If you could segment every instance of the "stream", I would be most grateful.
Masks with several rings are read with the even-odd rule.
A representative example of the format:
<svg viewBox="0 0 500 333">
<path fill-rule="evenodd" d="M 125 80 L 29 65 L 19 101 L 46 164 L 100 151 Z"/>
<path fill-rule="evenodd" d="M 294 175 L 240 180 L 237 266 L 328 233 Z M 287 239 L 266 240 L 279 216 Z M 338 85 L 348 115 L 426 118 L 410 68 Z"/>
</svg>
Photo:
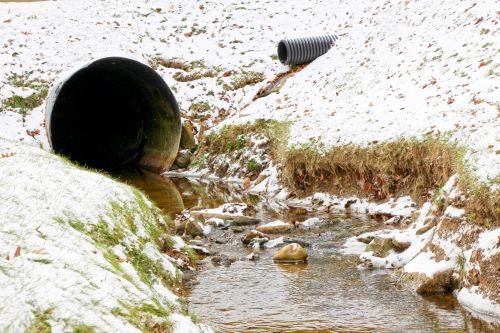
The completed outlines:
<svg viewBox="0 0 500 333">
<path fill-rule="evenodd" d="M 243 245 L 240 239 L 253 226 L 242 228 L 214 228 L 204 245 L 214 254 L 222 254 L 239 259 L 230 265 L 213 265 L 210 255 L 201 260 L 196 273 L 186 284 L 185 290 L 190 312 L 197 314 L 201 321 L 208 324 L 217 332 L 421 332 L 482 332 L 487 325 L 469 315 L 451 295 L 428 297 L 422 297 L 406 286 L 390 270 L 366 270 L 357 267 L 358 256 L 343 254 L 341 250 L 346 239 L 359 233 L 383 227 L 380 223 L 362 216 L 323 215 L 303 209 L 283 206 L 260 197 L 244 194 L 240 186 L 223 183 L 207 182 L 183 178 L 167 178 L 151 174 L 134 174 L 125 176 L 126 181 L 144 190 L 165 212 L 173 217 L 185 208 L 214 208 L 229 202 L 252 203 L 257 209 L 257 217 L 264 223 L 278 219 L 285 221 L 302 221 L 312 217 L 326 218 L 330 222 L 318 229 L 296 230 L 285 235 L 308 243 L 309 258 L 307 264 L 274 264 L 271 258 L 280 247 L 258 250 L 259 258 L 253 262 L 243 258 L 255 250 Z"/>
</svg>

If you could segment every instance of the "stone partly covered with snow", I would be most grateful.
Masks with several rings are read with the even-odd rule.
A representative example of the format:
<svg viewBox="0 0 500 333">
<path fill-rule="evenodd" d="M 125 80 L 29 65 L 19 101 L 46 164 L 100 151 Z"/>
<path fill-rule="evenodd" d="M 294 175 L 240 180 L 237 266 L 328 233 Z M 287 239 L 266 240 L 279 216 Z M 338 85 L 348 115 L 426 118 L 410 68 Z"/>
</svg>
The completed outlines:
<svg viewBox="0 0 500 333">
<path fill-rule="evenodd" d="M 500 228 L 490 230 L 476 225 L 467 220 L 463 210 L 450 204 L 442 212 L 433 204 L 427 203 L 422 206 L 416 219 L 405 229 L 382 230 L 363 234 L 346 242 L 347 253 L 353 253 L 352 249 L 361 249 L 360 261 L 363 266 L 373 268 L 400 268 L 404 274 L 410 276 L 415 284 L 416 291 L 423 294 L 430 294 L 457 291 L 458 300 L 474 314 L 484 320 L 496 323 L 500 323 L 500 273 Z M 456 185 L 457 179 L 455 175 L 449 181 L 442 192 L 446 199 L 451 195 L 453 200 L 446 200 L 448 202 L 455 202 L 460 195 Z M 356 246 L 356 243 L 362 244 L 369 243 L 363 251 L 363 246 Z"/>
<path fill-rule="evenodd" d="M 241 222 L 241 223 L 246 222 L 255 221 L 255 214 L 256 212 L 253 206 L 242 203 L 227 203 L 215 209 L 194 210 L 189 213 L 193 216 L 203 217 L 207 219 L 211 219 L 216 218 L 226 220 L 231 220 Z"/>
<path fill-rule="evenodd" d="M 259 231 L 263 233 L 271 234 L 284 233 L 291 230 L 293 226 L 289 223 L 284 222 L 279 220 L 275 220 L 277 221 L 270 222 L 266 224 L 261 225 L 256 228 L 258 232 Z"/>
<path fill-rule="evenodd" d="M 0 331 L 23 331 L 35 327 L 51 328 L 55 332 L 70 331 L 78 327 L 110 332 L 138 332 L 155 327 L 159 329 L 174 327 L 179 332 L 201 332 L 209 329 L 192 324 L 191 318 L 181 315 L 186 311 L 170 289 L 181 279 L 181 273 L 177 268 L 177 260 L 163 253 L 159 248 L 168 246 L 167 223 L 159 212 L 141 192 L 102 175 L 75 167 L 63 159 L 39 149 L 0 139 L 0 241 L 1 245 L 0 254 Z M 181 249 L 184 245 L 180 239 L 174 239 L 176 246 Z"/>
</svg>

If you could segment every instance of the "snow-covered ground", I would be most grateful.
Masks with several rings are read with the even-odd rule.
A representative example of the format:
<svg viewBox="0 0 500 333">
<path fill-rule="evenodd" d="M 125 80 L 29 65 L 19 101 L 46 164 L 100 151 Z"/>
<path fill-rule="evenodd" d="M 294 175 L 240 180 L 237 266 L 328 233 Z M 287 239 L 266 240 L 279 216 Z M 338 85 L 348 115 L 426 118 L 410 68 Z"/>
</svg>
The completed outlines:
<svg viewBox="0 0 500 333">
<path fill-rule="evenodd" d="M 473 175 L 497 191 L 500 167 L 499 92 L 500 61 L 498 40 L 500 19 L 497 1 L 412 1 L 358 0 L 321 1 L 313 0 L 203 1 L 62 0 L 34 3 L 0 3 L 0 137 L 48 147 L 43 125 L 43 103 L 23 116 L 18 109 L 5 105 L 11 96 L 28 96 L 39 91 L 38 85 L 28 87 L 15 83 L 15 75 L 38 81 L 49 86 L 74 68 L 103 56 L 125 56 L 155 65 L 155 59 L 179 59 L 185 63 L 197 62 L 198 69 L 188 72 L 158 65 L 157 70 L 173 90 L 185 117 L 210 125 L 239 123 L 265 118 L 291 121 L 289 145 L 311 145 L 323 149 L 352 143 L 363 146 L 404 138 L 418 138 L 433 135 L 465 147 L 467 152 L 465 159 Z M 307 36 L 335 32 L 340 38 L 332 50 L 289 78 L 280 92 L 252 101 L 257 92 L 278 74 L 289 70 L 276 59 L 276 43 L 283 37 Z M 396 223 L 410 217 L 417 208 L 406 197 L 380 206 L 358 199 L 337 198 L 326 194 L 317 195 L 295 203 L 354 210 L 377 214 L 391 213 L 400 217 Z M 411 230 L 393 233 L 400 242 L 411 240 L 412 246 L 402 255 L 391 253 L 390 262 L 410 269 L 424 264 L 426 276 L 449 267 L 454 260 L 434 266 L 431 257 L 417 245 L 431 240 L 430 231 L 417 236 Z M 285 200 L 288 194 L 277 181 L 276 169 L 265 170 L 269 177 L 252 190 Z M 457 298 L 468 307 L 479 309 L 485 302 L 477 302 L 481 297 L 474 286 L 461 290 Z M 231 83 L 252 73 L 263 74 L 264 81 L 232 90 Z M 217 74 L 188 82 L 178 82 L 173 74 L 209 71 Z M 464 220 L 463 211 L 449 206 L 448 216 Z M 477 249 L 486 246 L 498 247 L 491 240 L 472 244 Z M 26 191 L 39 203 L 40 197 L 27 189 L 41 184 L 25 184 Z M 457 245 L 450 241 L 441 246 L 452 253 Z M 27 173 L 35 173 L 37 169 L 26 165 Z M 9 250 L 22 246 L 12 241 Z M 378 259 L 364 255 L 376 265 Z M 15 162 L 15 156 L 2 159 Z M 83 217 L 94 211 L 82 211 Z M 16 171 L 23 172 L 21 164 Z"/>
<path fill-rule="evenodd" d="M 0 83 L 0 100 L 33 94 L 32 88 L 17 87 L 12 82 L 13 75 L 24 75 L 32 79 L 43 80 L 49 85 L 72 69 L 102 56 L 121 55 L 152 63 L 155 58 L 180 60 L 186 63 L 201 61 L 205 64 L 200 71 L 213 70 L 217 75 L 187 82 L 178 82 L 172 77 L 181 70 L 158 66 L 157 70 L 172 88 L 186 117 L 212 125 L 229 116 L 225 123 L 244 122 L 259 118 L 271 118 L 292 121 L 289 145 L 315 145 L 324 149 L 351 143 L 364 146 L 400 138 L 421 138 L 427 135 L 439 135 L 449 141 L 467 147 L 467 162 L 473 174 L 481 181 L 497 188 L 500 165 L 500 132 L 498 92 L 500 58 L 498 50 L 499 19 L 495 1 L 418 1 L 321 1 L 179 1 L 69 1 L 30 3 L 2 3 L 0 7 Z M 251 102 L 257 91 L 277 74 L 288 70 L 276 58 L 276 44 L 282 37 L 335 33 L 341 37 L 332 50 L 289 79 L 280 91 Z M 0 118 L 3 137 L 47 144 L 43 129 L 43 104 L 24 117 L 0 102 Z M 251 72 L 262 73 L 267 80 L 232 91 L 226 86 Z M 25 131 L 42 130 L 35 139 Z"/>
<path fill-rule="evenodd" d="M 175 267 L 183 263 L 161 252 L 157 244 L 158 230 L 165 221 L 153 208 L 152 203 L 140 192 L 100 174 L 77 168 L 60 158 L 40 149 L 0 138 L 0 290 L 0 332 L 38 331 L 47 325 L 55 332 L 66 332 L 82 326 L 93 327 L 96 331 L 117 332 L 140 332 L 145 325 L 174 325 L 177 332 L 209 332 L 208 328 L 195 326 L 184 314 L 178 298 L 161 277 L 177 280 L 182 273 Z M 147 261 L 158 267 L 155 272 L 141 271 L 141 265 Z M 181 238 L 173 238 L 178 247 L 184 246 Z"/>
<path fill-rule="evenodd" d="M 422 138 L 428 135 L 440 135 L 450 142 L 467 147 L 466 159 L 473 173 L 479 180 L 497 188 L 500 169 L 500 106 L 498 98 L 500 90 L 499 15 L 496 1 L 425 1 L 344 1 L 331 5 L 332 19 L 332 30 L 341 27 L 341 37 L 331 51 L 288 80 L 279 93 L 259 99 L 239 112 L 238 117 L 226 121 L 241 123 L 260 118 L 269 118 L 291 121 L 289 145 L 313 145 L 325 149 L 350 144 L 364 146 L 404 138 Z"/>
<path fill-rule="evenodd" d="M 232 114 L 250 102 L 261 85 L 249 86 L 233 91 L 224 86 L 252 72 L 261 73 L 267 78 L 273 78 L 275 74 L 288 70 L 275 58 L 277 41 L 286 36 L 301 34 L 323 34 L 333 30 L 330 19 L 331 7 L 328 3 L 318 4 L 313 1 L 280 1 L 186 1 L 182 0 L 164 1 L 100 1 L 96 0 L 84 1 L 69 0 L 31 3 L 1 3 L 0 8 L 0 83 L 0 101 L 16 95 L 22 96 L 34 93 L 29 89 L 16 87 L 8 80 L 15 74 L 46 81 L 51 86 L 68 72 L 95 59 L 106 56 L 124 56 L 149 63 L 155 58 L 170 59 L 176 58 L 186 63 L 201 60 L 206 68 L 217 71 L 217 76 L 188 82 L 179 82 L 172 78 L 176 72 L 185 73 L 181 70 L 158 66 L 157 70 L 173 90 L 185 116 L 193 114 L 188 110 L 194 105 L 209 108 L 199 117 L 206 116 L 208 124 L 220 121 L 219 115 Z M 38 107 L 24 118 L 5 105 L 0 113 L 1 135 L 12 139 L 47 143 L 43 130 L 43 106 Z M 25 132 L 41 128 L 41 133 L 35 140 Z M 315 25 L 309 24 L 314 17 Z"/>
</svg>

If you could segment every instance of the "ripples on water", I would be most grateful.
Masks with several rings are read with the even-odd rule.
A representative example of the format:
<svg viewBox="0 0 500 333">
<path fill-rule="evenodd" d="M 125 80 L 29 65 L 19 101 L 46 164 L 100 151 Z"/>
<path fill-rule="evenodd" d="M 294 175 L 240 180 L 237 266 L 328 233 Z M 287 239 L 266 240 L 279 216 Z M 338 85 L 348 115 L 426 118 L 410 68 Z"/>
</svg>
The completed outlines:
<svg viewBox="0 0 500 333">
<path fill-rule="evenodd" d="M 367 270 L 357 269 L 357 257 L 342 255 L 339 251 L 345 239 L 355 234 L 378 226 L 377 222 L 350 216 L 325 216 L 337 222 L 322 230 L 304 231 L 291 235 L 306 240 L 313 245 L 308 250 L 310 258 L 307 264 L 294 265 L 286 264 L 274 264 L 271 259 L 276 249 L 262 250 L 258 261 L 237 261 L 229 267 L 222 266 L 214 267 L 208 258 L 202 261 L 194 286 L 187 291 L 191 311 L 198 314 L 203 321 L 209 324 L 218 332 L 424 332 L 468 332 L 495 331 L 486 325 L 472 318 L 463 310 L 452 296 L 429 297 L 423 298 L 398 281 L 396 275 L 386 270 Z M 314 215 L 301 209 L 273 209 L 271 205 L 253 196 L 244 195 L 240 187 L 211 183 L 202 183 L 185 179 L 169 179 L 153 175 L 127 175 L 128 180 L 146 191 L 159 206 L 171 215 L 185 208 L 198 207 L 203 208 L 216 207 L 225 202 L 244 202 L 256 204 L 261 219 L 265 222 L 279 218 L 283 220 L 304 220 Z M 239 240 L 242 234 L 218 229 L 212 237 L 228 238 L 228 244 L 211 244 L 210 250 L 241 258 L 250 253 L 252 249 L 244 248 Z"/>
</svg>

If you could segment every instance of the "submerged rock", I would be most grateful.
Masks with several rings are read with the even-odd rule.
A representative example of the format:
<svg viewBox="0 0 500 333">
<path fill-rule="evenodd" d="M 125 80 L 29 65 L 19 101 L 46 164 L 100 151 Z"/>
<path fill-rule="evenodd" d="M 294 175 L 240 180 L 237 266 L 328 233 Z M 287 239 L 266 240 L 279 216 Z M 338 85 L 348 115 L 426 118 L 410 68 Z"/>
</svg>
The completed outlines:
<svg viewBox="0 0 500 333">
<path fill-rule="evenodd" d="M 257 227 L 256 229 L 261 232 L 266 233 L 272 234 L 275 233 L 281 233 L 289 231 L 292 227 L 291 224 L 278 220 Z"/>
<path fill-rule="evenodd" d="M 244 227 L 240 226 L 234 226 L 230 228 L 232 229 L 231 230 L 235 233 L 240 233 L 244 231 L 245 229 Z"/>
<path fill-rule="evenodd" d="M 392 239 L 390 238 L 375 237 L 368 245 L 365 250 L 365 252 L 369 252 L 372 251 L 374 256 L 381 257 L 379 258 L 384 258 L 389 255 L 389 251 L 393 248 Z"/>
<path fill-rule="evenodd" d="M 292 243 L 287 245 L 282 248 L 274 255 L 272 259 L 277 262 L 302 262 L 307 261 L 308 254 L 306 250 L 300 245 L 296 243 Z"/>
<path fill-rule="evenodd" d="M 220 254 L 220 255 L 213 256 L 211 259 L 211 261 L 214 266 L 218 266 L 223 265 L 227 267 L 231 266 L 230 265 L 238 260 L 236 257 L 232 256 L 228 256 L 224 254 Z"/>
</svg>

